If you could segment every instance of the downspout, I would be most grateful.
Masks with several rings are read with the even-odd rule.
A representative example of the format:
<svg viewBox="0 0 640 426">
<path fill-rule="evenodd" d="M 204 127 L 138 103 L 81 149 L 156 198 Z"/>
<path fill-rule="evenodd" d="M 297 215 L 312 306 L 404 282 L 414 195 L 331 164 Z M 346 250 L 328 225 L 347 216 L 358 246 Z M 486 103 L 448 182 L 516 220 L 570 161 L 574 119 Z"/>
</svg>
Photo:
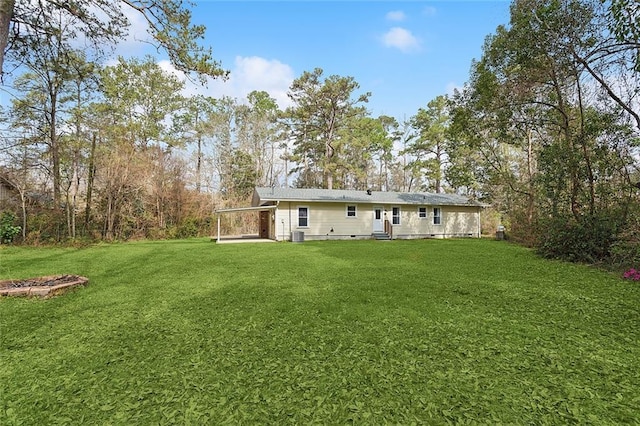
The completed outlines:
<svg viewBox="0 0 640 426">
<path fill-rule="evenodd" d="M 273 214 L 273 237 L 277 242 L 277 221 L 279 206 L 280 202 L 278 199 L 276 202 L 276 209 L 274 209 Z"/>
<path fill-rule="evenodd" d="M 291 233 L 292 228 L 291 225 L 291 203 L 289 200 L 288 205 L 288 210 L 289 232 Z"/>
</svg>

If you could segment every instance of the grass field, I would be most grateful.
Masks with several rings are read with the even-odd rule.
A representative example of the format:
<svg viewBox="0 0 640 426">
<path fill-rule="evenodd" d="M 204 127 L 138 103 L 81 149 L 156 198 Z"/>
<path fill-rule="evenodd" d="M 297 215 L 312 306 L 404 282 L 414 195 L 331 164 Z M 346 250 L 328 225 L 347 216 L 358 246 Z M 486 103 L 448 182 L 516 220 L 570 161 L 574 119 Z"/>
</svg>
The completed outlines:
<svg viewBox="0 0 640 426">
<path fill-rule="evenodd" d="M 529 250 L 503 242 L 479 240 L 363 241 L 219 245 L 204 239 L 92 246 L 83 249 L 0 247 L 0 279 L 70 273 L 89 277 L 89 286 L 53 299 L 0 299 L 0 425 L 100 424 L 131 425 L 164 424 L 444 424 L 449 423 L 568 424 L 639 424 L 640 412 L 640 285 L 591 268 L 539 259 Z"/>
</svg>

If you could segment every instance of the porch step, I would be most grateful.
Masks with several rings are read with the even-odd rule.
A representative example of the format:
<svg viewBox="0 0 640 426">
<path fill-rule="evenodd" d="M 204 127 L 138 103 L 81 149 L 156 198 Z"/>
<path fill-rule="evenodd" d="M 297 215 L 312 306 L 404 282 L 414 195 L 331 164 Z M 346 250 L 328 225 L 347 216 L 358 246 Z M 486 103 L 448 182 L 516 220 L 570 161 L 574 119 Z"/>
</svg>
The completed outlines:
<svg viewBox="0 0 640 426">
<path fill-rule="evenodd" d="M 384 232 L 376 232 L 372 233 L 372 235 L 375 240 L 391 240 L 390 236 L 388 233 Z"/>
</svg>

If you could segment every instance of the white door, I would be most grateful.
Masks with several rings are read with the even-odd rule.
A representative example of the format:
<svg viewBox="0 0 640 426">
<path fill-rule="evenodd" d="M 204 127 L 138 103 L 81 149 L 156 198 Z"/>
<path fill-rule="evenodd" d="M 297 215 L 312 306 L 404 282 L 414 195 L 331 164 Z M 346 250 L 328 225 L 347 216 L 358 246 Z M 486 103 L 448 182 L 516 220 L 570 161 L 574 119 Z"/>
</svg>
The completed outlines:
<svg viewBox="0 0 640 426">
<path fill-rule="evenodd" d="M 384 230 L 383 215 L 383 209 L 379 207 L 374 207 L 373 214 L 373 232 L 383 232 Z"/>
</svg>

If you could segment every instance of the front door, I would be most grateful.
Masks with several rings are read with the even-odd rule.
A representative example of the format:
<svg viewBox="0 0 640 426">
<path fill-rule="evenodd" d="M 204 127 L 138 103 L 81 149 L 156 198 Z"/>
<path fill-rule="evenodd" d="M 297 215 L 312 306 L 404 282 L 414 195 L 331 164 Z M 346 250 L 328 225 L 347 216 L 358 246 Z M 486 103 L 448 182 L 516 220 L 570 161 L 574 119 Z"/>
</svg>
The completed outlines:
<svg viewBox="0 0 640 426">
<path fill-rule="evenodd" d="M 374 207 L 373 214 L 373 232 L 383 232 L 384 230 L 383 215 L 383 209 L 380 207 Z"/>
</svg>

